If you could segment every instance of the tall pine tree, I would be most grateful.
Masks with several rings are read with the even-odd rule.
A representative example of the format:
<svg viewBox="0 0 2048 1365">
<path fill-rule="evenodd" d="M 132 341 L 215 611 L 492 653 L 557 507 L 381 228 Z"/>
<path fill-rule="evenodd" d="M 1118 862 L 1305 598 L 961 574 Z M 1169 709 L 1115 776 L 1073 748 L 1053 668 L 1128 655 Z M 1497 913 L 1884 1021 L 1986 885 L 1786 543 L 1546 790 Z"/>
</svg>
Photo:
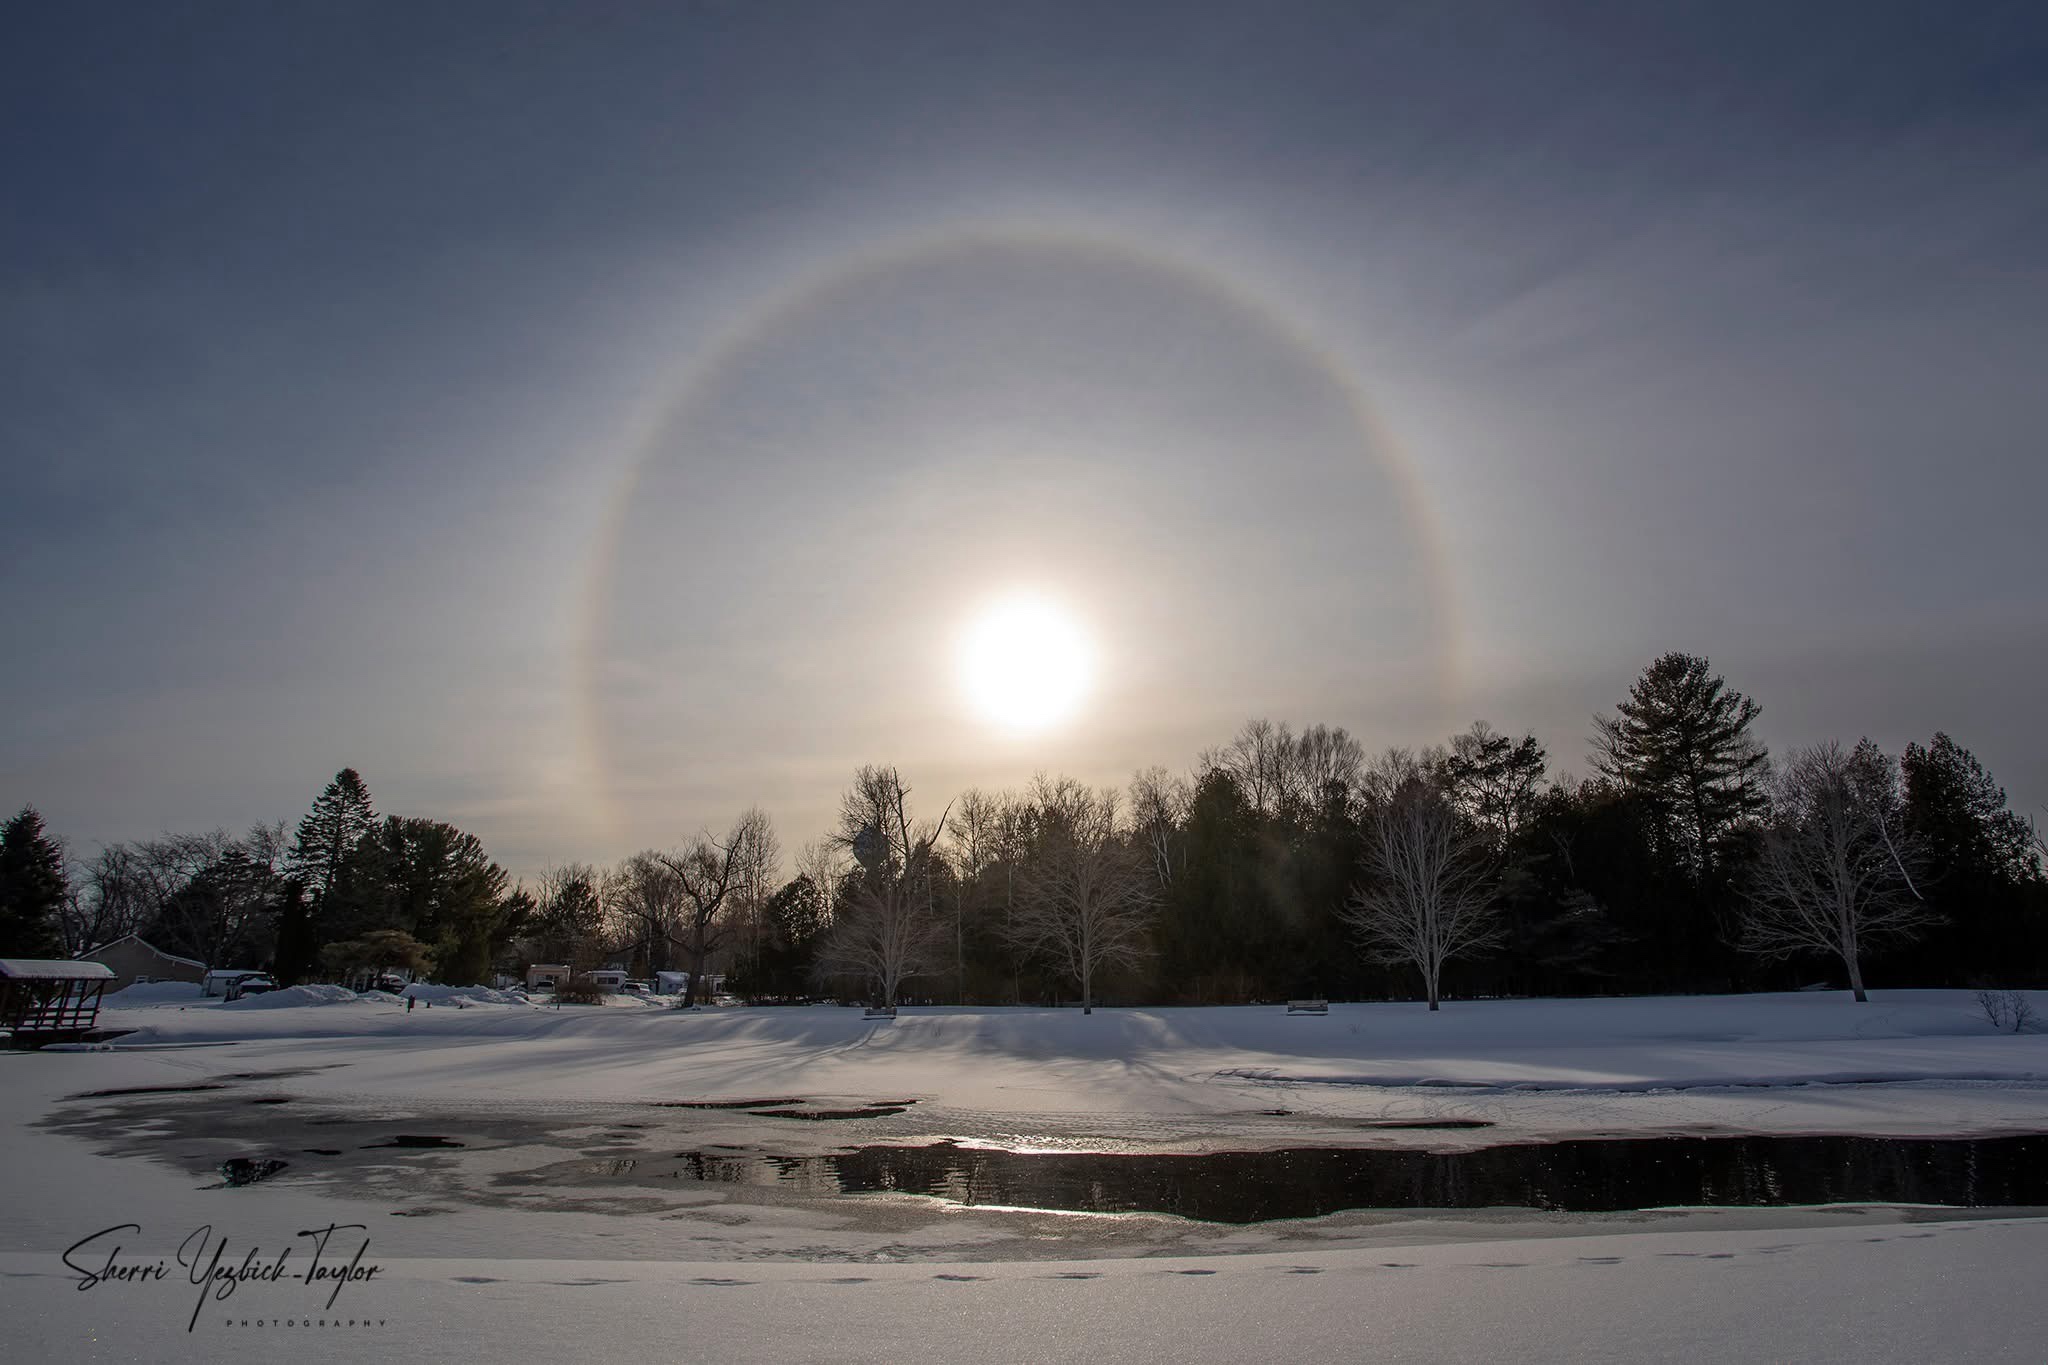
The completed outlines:
<svg viewBox="0 0 2048 1365">
<path fill-rule="evenodd" d="M 32 807 L 25 807 L 0 830 L 0 957 L 53 958 L 62 952 L 57 920 L 68 885 L 61 846 L 46 834 L 41 817 Z"/>
<path fill-rule="evenodd" d="M 1648 801 L 1665 845 L 1661 851 L 1703 883 L 1714 877 L 1730 839 L 1768 811 L 1767 750 L 1750 732 L 1761 705 L 1726 686 L 1705 658 L 1674 652 L 1660 657 L 1642 673 L 1614 716 L 1596 719 L 1595 767 L 1623 789 Z"/>
<path fill-rule="evenodd" d="M 331 781 L 298 826 L 295 841 L 286 858 L 287 888 L 279 902 L 276 967 L 280 980 L 290 984 L 313 974 L 321 946 L 341 935 L 340 923 L 355 918 L 346 913 L 351 868 L 378 827 L 378 817 L 365 784 L 354 768 L 344 768 Z"/>
</svg>

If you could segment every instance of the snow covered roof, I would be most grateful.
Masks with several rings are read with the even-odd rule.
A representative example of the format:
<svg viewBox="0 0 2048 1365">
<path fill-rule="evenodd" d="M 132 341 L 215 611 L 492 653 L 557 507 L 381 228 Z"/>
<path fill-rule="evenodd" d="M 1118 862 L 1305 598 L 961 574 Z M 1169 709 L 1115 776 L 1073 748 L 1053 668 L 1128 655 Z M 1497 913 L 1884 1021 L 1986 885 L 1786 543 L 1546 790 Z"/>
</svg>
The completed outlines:
<svg viewBox="0 0 2048 1365">
<path fill-rule="evenodd" d="M 206 964 L 196 960 L 167 953 L 146 941 L 138 934 L 132 933 L 92 949 L 93 953 L 104 952 L 122 943 L 132 941 L 162 960 L 205 970 Z"/>
<path fill-rule="evenodd" d="M 112 979 L 115 973 L 102 963 L 61 960 L 15 959 L 0 959 L 0 978 L 23 979 L 90 980 Z"/>
</svg>

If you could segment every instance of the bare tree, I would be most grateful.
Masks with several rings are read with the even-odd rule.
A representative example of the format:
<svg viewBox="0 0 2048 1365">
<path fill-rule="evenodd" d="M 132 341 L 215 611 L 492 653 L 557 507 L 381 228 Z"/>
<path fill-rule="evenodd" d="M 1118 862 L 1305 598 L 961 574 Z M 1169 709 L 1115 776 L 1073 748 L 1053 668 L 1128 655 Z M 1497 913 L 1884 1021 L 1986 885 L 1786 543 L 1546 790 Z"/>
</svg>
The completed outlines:
<svg viewBox="0 0 2048 1365">
<path fill-rule="evenodd" d="M 1855 1001 L 1867 1000 L 1860 959 L 1872 945 L 1911 940 L 1936 919 L 1914 888 L 1919 851 L 1900 830 L 1902 798 L 1895 764 L 1866 738 L 1849 752 L 1833 741 L 1793 752 L 1776 777 L 1775 814 L 1744 888 L 1742 948 L 1765 958 L 1785 958 L 1809 951 L 1832 955 L 1843 962 Z"/>
<path fill-rule="evenodd" d="M 701 834 L 686 850 L 676 855 L 660 854 L 656 858 L 676 876 L 685 901 L 680 925 L 682 932 L 679 942 L 689 956 L 690 976 L 680 1006 L 687 1009 L 703 997 L 703 983 L 709 956 L 724 944 L 734 925 L 727 911 L 742 883 L 743 871 L 754 854 L 757 810 L 744 813 L 722 840 Z"/>
<path fill-rule="evenodd" d="M 60 937 L 66 955 L 75 957 L 142 930 L 157 911 L 159 902 L 152 894 L 153 883 L 142 863 L 142 853 L 134 846 L 118 843 L 104 846 L 98 854 L 77 864 L 72 870 L 68 891 L 59 919 Z"/>
<path fill-rule="evenodd" d="M 637 949 L 645 952 L 649 972 L 669 970 L 672 950 L 683 940 L 683 922 L 687 903 L 680 880 L 655 851 L 642 851 L 605 875 L 603 899 L 606 913 L 613 918 L 630 951 Z"/>
<path fill-rule="evenodd" d="M 1198 765 L 1204 770 L 1228 773 L 1251 808 L 1264 816 L 1278 812 L 1285 794 L 1295 741 L 1289 726 L 1258 718 L 1247 721 L 1227 746 L 1202 752 Z"/>
<path fill-rule="evenodd" d="M 1499 945 L 1504 931 L 1494 908 L 1487 840 L 1431 781 L 1420 774 L 1407 776 L 1367 817 L 1361 867 L 1365 880 L 1340 915 L 1356 932 L 1372 961 L 1413 965 L 1422 976 L 1430 1010 L 1439 1009 L 1441 968 L 1451 959 Z"/>
<path fill-rule="evenodd" d="M 1305 813 L 1324 808 L 1335 795 L 1355 795 L 1361 786 L 1365 768 L 1364 747 L 1343 728 L 1317 724 L 1306 727 L 1287 750 L 1283 772 L 1283 799 Z"/>
<path fill-rule="evenodd" d="M 1084 1015 L 1092 1012 L 1095 979 L 1104 968 L 1135 965 L 1148 956 L 1152 909 L 1157 899 L 1156 877 L 1142 850 L 1122 838 L 1117 827 L 1117 797 L 1113 791 L 1094 792 L 1066 780 L 1048 784 L 1042 777 L 1034 790 L 1040 810 L 1036 840 L 1022 872 L 1022 895 L 1010 930 L 1019 948 L 1044 954 L 1080 991 Z"/>
<path fill-rule="evenodd" d="M 734 825 L 734 836 L 740 845 L 731 913 L 742 946 L 737 951 L 750 960 L 757 960 L 768 932 L 765 911 L 766 904 L 780 884 L 781 846 L 768 815 L 758 807 L 749 807 Z"/>
<path fill-rule="evenodd" d="M 1156 880 L 1162 892 L 1171 886 L 1177 869 L 1184 863 L 1186 849 L 1185 826 L 1193 801 L 1194 784 L 1170 774 L 1166 768 L 1156 765 L 1137 772 L 1130 783 L 1133 831 L 1150 856 Z"/>
<path fill-rule="evenodd" d="M 795 875 L 809 880 L 817 890 L 821 914 L 828 924 L 833 915 L 845 869 L 845 848 L 837 841 L 829 837 L 808 842 L 799 849 L 794 859 Z"/>
<path fill-rule="evenodd" d="M 935 913 L 931 882 L 937 857 L 936 844 L 946 826 L 950 808 L 931 826 L 914 826 L 908 813 L 908 791 L 894 767 L 864 767 L 857 772 L 854 787 L 843 797 L 840 842 L 851 851 L 860 871 L 837 908 L 816 963 L 819 975 L 858 975 L 875 989 L 879 1004 L 893 1008 L 904 980 L 940 968 L 946 959 L 947 932 Z"/>
<path fill-rule="evenodd" d="M 977 914 L 986 890 L 985 881 L 998 859 L 1002 798 L 976 789 L 969 789 L 957 799 L 949 826 L 949 854 L 958 880 L 952 900 L 952 943 L 956 996 L 964 1002 L 966 977 L 966 930 L 970 912 Z"/>
</svg>

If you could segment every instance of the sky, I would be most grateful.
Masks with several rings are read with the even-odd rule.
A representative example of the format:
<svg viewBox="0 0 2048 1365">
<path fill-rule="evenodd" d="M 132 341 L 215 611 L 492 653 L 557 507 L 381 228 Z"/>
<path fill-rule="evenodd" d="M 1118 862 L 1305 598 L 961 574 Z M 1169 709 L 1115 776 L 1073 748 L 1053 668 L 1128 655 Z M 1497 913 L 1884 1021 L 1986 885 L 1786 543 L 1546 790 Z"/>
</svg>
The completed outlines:
<svg viewBox="0 0 2048 1365">
<path fill-rule="evenodd" d="M 297 817 L 340 766 L 359 768 L 383 811 L 452 820 L 517 873 L 676 844 L 759 803 L 792 847 L 823 832 L 856 765 L 896 763 L 931 814 L 963 786 L 1016 787 L 1040 770 L 1111 783 L 1150 763 L 1183 770 L 1250 716 L 1345 726 L 1371 746 L 1434 742 L 1477 719 L 1543 739 L 1559 768 L 1584 772 L 1590 724 L 1660 652 L 1697 652 L 1764 707 L 1759 732 L 1775 748 L 1867 734 L 1890 748 L 1946 730 L 1993 768 L 2023 812 L 2048 804 L 2048 547 L 2048 15 L 2035 4 L 542 4 L 38 6 L 9 15 L 0 61 L 0 595 L 0 806 L 33 802 L 77 853 L 115 839 Z M 989 602 L 1021 589 L 1058 602 L 1093 643 L 1094 685 L 1070 721 L 1027 735 L 988 724 L 960 693 L 954 644 Z"/>
</svg>

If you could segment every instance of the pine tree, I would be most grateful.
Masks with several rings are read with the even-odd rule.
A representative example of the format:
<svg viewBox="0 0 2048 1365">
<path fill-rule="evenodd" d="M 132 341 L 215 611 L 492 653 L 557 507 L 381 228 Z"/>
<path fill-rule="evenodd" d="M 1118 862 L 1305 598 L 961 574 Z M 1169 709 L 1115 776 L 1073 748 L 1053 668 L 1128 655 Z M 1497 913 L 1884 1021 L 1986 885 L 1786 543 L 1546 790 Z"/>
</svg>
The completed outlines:
<svg viewBox="0 0 2048 1365">
<path fill-rule="evenodd" d="M 0 830 L 0 957 L 52 958 L 62 953 L 57 922 L 68 884 L 61 845 L 46 834 L 41 817 L 32 807 L 25 807 Z"/>
<path fill-rule="evenodd" d="M 2048 915 L 2042 914 L 2043 890 L 2028 823 L 2008 808 L 2005 791 L 1977 758 L 1943 732 L 1926 745 L 1907 744 L 1900 763 L 1905 788 L 1903 822 L 1928 855 L 1927 896 L 1948 920 L 1943 928 L 1914 950 L 1910 967 L 1916 982 L 1959 985 L 1985 981 L 2004 983 L 2039 981 L 2048 970 Z"/>
<path fill-rule="evenodd" d="M 346 865 L 368 835 L 377 830 L 378 818 L 369 793 L 357 771 L 346 767 L 335 776 L 298 825 L 295 843 L 288 857 L 288 869 L 304 886 L 316 905 L 332 893 L 343 877 Z"/>
<path fill-rule="evenodd" d="M 1662 852 L 1704 883 L 1719 869 L 1726 840 L 1767 812 L 1767 751 L 1750 733 L 1761 706 L 1739 692 L 1729 690 L 1705 658 L 1674 652 L 1658 658 L 1638 679 L 1614 716 L 1596 719 L 1595 767 L 1620 787 L 1648 801 L 1664 845 Z"/>
<path fill-rule="evenodd" d="M 1909 742 L 1900 761 L 1906 788 L 1906 820 L 1934 858 L 1937 878 L 1960 877 L 1973 881 L 1996 880 L 2018 883 L 2028 880 L 2035 872 L 2031 831 L 2026 822 L 2008 808 L 2006 793 L 1975 756 L 1944 733 L 1937 733 L 1929 747 Z"/>
<path fill-rule="evenodd" d="M 278 900 L 276 966 L 282 980 L 292 983 L 315 975 L 322 945 L 348 936 L 362 917 L 351 904 L 362 878 L 354 874 L 378 827 L 378 818 L 365 783 L 352 767 L 337 773 L 298 825 L 294 844 L 285 857 L 287 893 Z"/>
</svg>

